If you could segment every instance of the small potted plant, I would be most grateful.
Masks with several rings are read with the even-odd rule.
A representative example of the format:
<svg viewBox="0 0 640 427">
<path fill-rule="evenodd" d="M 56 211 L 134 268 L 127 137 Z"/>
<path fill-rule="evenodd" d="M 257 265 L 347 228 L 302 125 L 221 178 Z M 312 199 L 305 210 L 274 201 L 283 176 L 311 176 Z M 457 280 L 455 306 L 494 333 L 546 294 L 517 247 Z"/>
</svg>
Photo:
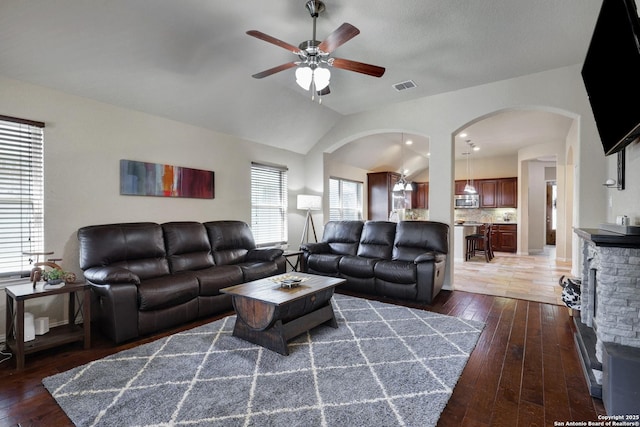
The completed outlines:
<svg viewBox="0 0 640 427">
<path fill-rule="evenodd" d="M 51 285 L 55 285 L 60 283 L 64 281 L 66 273 L 61 269 L 53 269 L 42 272 L 42 279 L 46 281 L 47 284 Z"/>
</svg>

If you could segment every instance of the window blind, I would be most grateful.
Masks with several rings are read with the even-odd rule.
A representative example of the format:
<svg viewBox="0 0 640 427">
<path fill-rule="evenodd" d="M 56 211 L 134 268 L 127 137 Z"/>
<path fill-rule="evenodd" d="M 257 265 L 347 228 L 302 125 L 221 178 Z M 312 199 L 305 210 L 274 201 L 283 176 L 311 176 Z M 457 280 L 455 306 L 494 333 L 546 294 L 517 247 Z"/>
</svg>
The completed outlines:
<svg viewBox="0 0 640 427">
<path fill-rule="evenodd" d="M 30 270 L 29 259 L 22 252 L 42 252 L 44 239 L 43 186 L 43 153 L 44 123 L 4 116 L 0 116 L 0 276 L 7 276 L 21 274 Z"/>
<path fill-rule="evenodd" d="M 362 208 L 363 202 L 363 184 L 359 182 L 336 178 L 330 178 L 329 194 L 330 210 L 329 215 L 331 220 L 359 220 L 363 218 Z"/>
<path fill-rule="evenodd" d="M 287 168 L 252 163 L 251 170 L 251 204 L 252 208 L 251 217 L 252 230 L 257 246 L 269 246 L 287 243 L 288 237 L 287 217 L 288 201 Z"/>
</svg>

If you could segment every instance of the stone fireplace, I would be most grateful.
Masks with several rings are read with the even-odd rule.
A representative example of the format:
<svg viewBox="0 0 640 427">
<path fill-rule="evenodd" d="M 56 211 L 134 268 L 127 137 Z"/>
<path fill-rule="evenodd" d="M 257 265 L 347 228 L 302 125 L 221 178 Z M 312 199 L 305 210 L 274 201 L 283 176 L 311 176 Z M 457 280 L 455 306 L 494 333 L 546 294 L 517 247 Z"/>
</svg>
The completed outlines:
<svg viewBox="0 0 640 427">
<path fill-rule="evenodd" d="M 581 238 L 582 248 L 582 265 L 581 309 L 579 318 L 575 318 L 576 330 L 576 342 L 582 361 L 584 374 L 593 397 L 601 398 L 609 414 L 640 414 L 640 235 L 627 235 L 595 229 L 575 229 L 576 234 Z"/>
</svg>

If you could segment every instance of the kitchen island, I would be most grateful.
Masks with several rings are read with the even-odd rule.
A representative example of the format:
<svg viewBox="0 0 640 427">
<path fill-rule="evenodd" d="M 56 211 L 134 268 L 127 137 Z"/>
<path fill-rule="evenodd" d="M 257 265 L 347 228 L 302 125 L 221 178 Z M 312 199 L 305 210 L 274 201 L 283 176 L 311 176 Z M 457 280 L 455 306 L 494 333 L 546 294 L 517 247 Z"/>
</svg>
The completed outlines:
<svg viewBox="0 0 640 427">
<path fill-rule="evenodd" d="M 454 261 L 465 261 L 466 243 L 466 236 L 473 234 L 479 233 L 479 227 L 482 226 L 482 223 L 472 222 L 466 222 L 462 224 L 456 224 L 454 227 Z"/>
</svg>

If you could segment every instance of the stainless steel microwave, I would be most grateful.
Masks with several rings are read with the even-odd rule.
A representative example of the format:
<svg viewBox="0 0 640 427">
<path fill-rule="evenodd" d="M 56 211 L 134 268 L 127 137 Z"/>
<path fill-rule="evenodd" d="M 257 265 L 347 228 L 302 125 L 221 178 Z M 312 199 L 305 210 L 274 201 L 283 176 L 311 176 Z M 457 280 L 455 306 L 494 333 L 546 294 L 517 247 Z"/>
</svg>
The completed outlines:
<svg viewBox="0 0 640 427">
<path fill-rule="evenodd" d="M 464 195 L 454 195 L 454 208 L 459 209 L 468 209 L 479 208 L 479 194 L 466 194 Z"/>
</svg>

